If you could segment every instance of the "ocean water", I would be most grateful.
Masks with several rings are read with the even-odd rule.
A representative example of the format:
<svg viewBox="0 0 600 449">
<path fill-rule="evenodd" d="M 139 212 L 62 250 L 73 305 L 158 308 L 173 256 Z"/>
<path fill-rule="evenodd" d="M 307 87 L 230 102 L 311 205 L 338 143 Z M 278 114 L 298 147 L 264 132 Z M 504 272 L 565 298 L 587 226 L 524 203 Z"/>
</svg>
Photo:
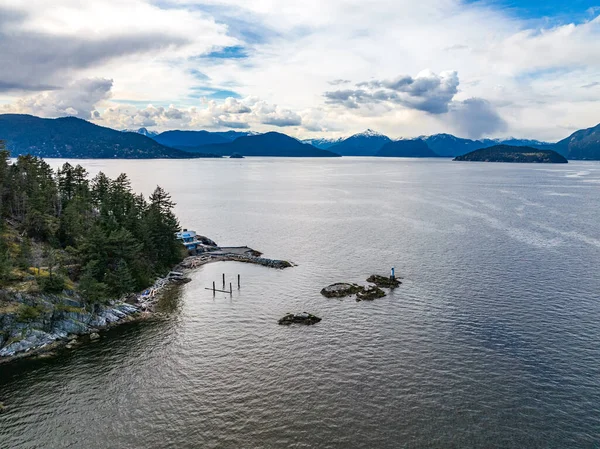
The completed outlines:
<svg viewBox="0 0 600 449">
<path fill-rule="evenodd" d="M 56 358 L 0 366 L 0 399 L 8 408 L 0 416 L 0 448 L 544 448 L 600 448 L 600 163 L 572 162 L 566 166 L 465 163 L 437 160 L 347 158 L 326 160 L 249 158 L 241 160 L 153 161 L 79 161 L 93 174 L 101 170 L 113 177 L 124 171 L 131 177 L 134 189 L 149 194 L 158 183 L 172 194 L 181 224 L 226 245 L 249 245 L 271 257 L 291 260 L 299 266 L 282 271 L 232 262 L 208 265 L 192 273 L 193 281 L 165 300 L 162 311 L 153 321 L 123 326 L 104 334 L 100 341 L 59 353 Z M 404 284 L 385 298 L 372 302 L 326 299 L 318 293 L 327 284 L 343 281 L 362 282 L 372 273 L 387 274 L 393 265 Z M 278 327 L 277 320 L 288 312 L 312 312 L 324 320 L 313 327 Z M 224 274 L 233 284 L 240 273 L 242 286 L 231 295 L 204 290 Z"/>
</svg>

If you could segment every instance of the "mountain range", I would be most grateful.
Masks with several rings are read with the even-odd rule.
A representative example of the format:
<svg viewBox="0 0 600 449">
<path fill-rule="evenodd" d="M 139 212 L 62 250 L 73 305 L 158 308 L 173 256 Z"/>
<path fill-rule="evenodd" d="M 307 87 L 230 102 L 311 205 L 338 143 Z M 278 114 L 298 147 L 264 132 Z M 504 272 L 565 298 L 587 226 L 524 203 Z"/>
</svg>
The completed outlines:
<svg viewBox="0 0 600 449">
<path fill-rule="evenodd" d="M 190 152 L 207 152 L 223 156 L 230 156 L 235 153 L 244 156 L 260 156 L 301 157 L 339 157 L 340 155 L 327 150 L 320 149 L 283 134 L 274 132 L 269 132 L 264 134 L 250 135 L 243 136 L 229 142 L 212 144 L 193 147 L 182 146 L 177 148 Z"/>
<path fill-rule="evenodd" d="M 388 137 L 369 129 L 362 133 L 355 134 L 329 147 L 328 150 L 344 156 L 375 156 L 384 145 L 392 141 L 389 137 Z"/>
<path fill-rule="evenodd" d="M 474 140 L 461 138 L 448 134 L 437 134 L 429 136 L 422 136 L 417 138 L 426 142 L 430 149 L 442 157 L 455 157 L 461 155 L 480 149 L 498 145 L 522 146 L 541 147 L 552 145 L 548 143 L 535 140 L 509 138 L 507 139 L 490 139 Z"/>
<path fill-rule="evenodd" d="M 247 132 L 229 131 L 225 132 L 193 131 L 170 130 L 153 136 L 156 141 L 163 145 L 175 148 L 180 147 L 197 147 L 205 145 L 219 144 L 232 142 L 238 138 L 257 134 L 252 132 Z"/>
<path fill-rule="evenodd" d="M 402 140 L 392 141 L 385 144 L 375 155 L 379 157 L 404 157 L 413 158 L 436 157 L 440 156 L 432 150 L 427 144 L 426 142 L 420 139 L 408 139 Z"/>
<path fill-rule="evenodd" d="M 23 154 L 29 154 L 42 157 L 79 158 L 120 158 L 124 159 L 147 158 L 178 158 L 201 157 L 202 155 L 191 155 L 180 150 L 164 146 L 152 139 L 141 134 L 129 132 L 122 132 L 96 125 L 84 120 L 72 117 L 68 117 L 53 119 L 45 119 L 29 115 L 11 114 L 2 114 L 0 118 L 0 140 L 4 140 L 7 148 L 13 157 Z"/>
<path fill-rule="evenodd" d="M 568 159 L 581 160 L 600 160 L 600 124 L 594 127 L 578 131 L 567 138 L 560 141 L 553 146 L 553 149 Z"/>
<path fill-rule="evenodd" d="M 139 134 L 143 135 L 147 137 L 153 138 L 159 134 L 159 133 L 155 131 L 151 131 L 144 127 L 136 129 L 125 129 L 121 131 L 124 132 L 130 132 Z"/>
<path fill-rule="evenodd" d="M 541 150 L 553 150 L 569 159 L 578 160 L 600 160 L 600 125 L 575 132 L 571 136 L 556 143 L 550 143 L 524 139 L 488 139 L 476 140 L 466 139 L 447 134 L 439 134 L 411 139 L 393 140 L 386 136 L 371 130 L 344 138 L 299 140 L 281 133 L 271 132 L 263 134 L 234 131 L 221 132 L 172 130 L 158 134 L 145 128 L 121 132 L 72 117 L 45 119 L 29 115 L 11 114 L 0 114 L 0 140 L 5 140 L 13 156 L 27 153 L 43 157 L 82 158 L 187 158 L 227 156 L 236 153 L 247 156 L 327 157 L 344 156 L 415 157 L 455 157 L 480 149 L 497 145 L 526 146 Z"/>
</svg>

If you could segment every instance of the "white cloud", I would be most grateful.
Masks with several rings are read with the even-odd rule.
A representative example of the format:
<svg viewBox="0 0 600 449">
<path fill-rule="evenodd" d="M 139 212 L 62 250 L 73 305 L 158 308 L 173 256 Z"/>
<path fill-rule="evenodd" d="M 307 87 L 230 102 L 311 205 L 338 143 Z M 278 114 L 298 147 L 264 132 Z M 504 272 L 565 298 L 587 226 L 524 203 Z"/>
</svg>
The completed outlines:
<svg viewBox="0 0 600 449">
<path fill-rule="evenodd" d="M 6 105 L 2 108 L 3 112 L 20 113 L 26 113 L 45 117 L 74 116 L 88 120 L 93 118 L 96 105 L 100 102 L 109 98 L 113 80 L 100 78 L 93 79 L 82 79 L 72 83 L 63 89 L 42 93 L 17 100 L 14 104 Z"/>
<path fill-rule="evenodd" d="M 237 129 L 247 129 L 251 127 L 258 130 L 268 130 L 269 126 L 282 127 L 289 127 L 300 126 L 302 122 L 301 116 L 291 111 L 265 102 L 254 97 L 249 97 L 241 100 L 230 98 L 221 103 L 214 100 L 205 100 L 201 106 L 196 107 L 182 108 L 172 105 L 166 107 L 150 105 L 143 107 L 137 107 L 133 105 L 123 105 L 111 104 L 99 112 L 92 114 L 92 121 L 100 124 L 118 129 L 130 129 L 140 127 L 153 127 L 159 130 L 176 129 L 210 129 L 219 130 L 232 128 Z"/>
<path fill-rule="evenodd" d="M 415 78 L 406 75 L 387 80 L 375 80 L 358 83 L 356 89 L 346 89 L 324 92 L 327 104 L 340 105 L 350 109 L 357 109 L 364 105 L 370 106 L 380 103 L 388 103 L 435 114 L 440 114 L 448 111 L 448 106 L 458 91 L 459 80 L 457 72 L 447 71 L 437 75 L 429 70 L 421 71 Z"/>
<path fill-rule="evenodd" d="M 242 0 L 105 0 L 101 2 L 82 2 L 78 0 L 2 0 L 0 15 L 0 38 L 11 45 L 0 46 L 0 59 L 13 62 L 0 68 L 0 102 L 41 114 L 93 112 L 93 100 L 104 123 L 117 127 L 147 126 L 192 128 L 249 127 L 261 130 L 282 128 L 299 136 L 323 133 L 348 134 L 371 127 L 396 137 L 439 132 L 513 134 L 519 136 L 551 139 L 565 137 L 569 128 L 596 125 L 600 90 L 593 87 L 600 78 L 600 17 L 583 23 L 538 28 L 494 8 L 493 3 L 456 0 L 375 0 L 367 4 L 361 0 L 260 0 L 249 2 Z M 111 101 L 89 94 L 88 104 L 65 96 L 75 79 L 112 78 Z M 240 46 L 245 57 L 228 59 L 197 57 L 227 46 Z M 487 114 L 490 125 L 469 128 L 459 121 L 478 107 Z M 341 100 L 328 105 L 324 92 L 347 92 L 345 109 Z M 413 74 L 408 85 L 398 74 Z M 427 66 L 432 72 L 415 76 Z M 55 108 L 48 105 L 54 99 L 61 102 Z M 474 104 L 470 98 L 482 99 Z"/>
</svg>

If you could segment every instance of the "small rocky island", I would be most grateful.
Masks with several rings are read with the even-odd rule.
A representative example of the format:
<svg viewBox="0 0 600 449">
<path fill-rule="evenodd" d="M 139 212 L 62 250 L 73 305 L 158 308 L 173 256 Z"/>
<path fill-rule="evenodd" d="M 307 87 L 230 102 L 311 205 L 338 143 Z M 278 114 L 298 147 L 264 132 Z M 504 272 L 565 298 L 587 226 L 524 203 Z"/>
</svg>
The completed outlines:
<svg viewBox="0 0 600 449">
<path fill-rule="evenodd" d="M 382 289 L 383 288 L 393 289 L 398 287 L 402 284 L 396 277 L 388 277 L 377 275 L 371 275 L 366 281 L 374 285 L 366 286 L 350 283 L 336 283 L 326 287 L 321 290 L 321 294 L 328 298 L 341 298 L 355 296 L 357 301 L 369 301 L 384 297 L 387 295 Z"/>
<path fill-rule="evenodd" d="M 317 323 L 321 321 L 321 318 L 306 312 L 302 312 L 304 313 L 296 314 L 290 313 L 286 315 L 278 321 L 278 325 L 286 325 L 297 324 L 312 325 Z"/>
<path fill-rule="evenodd" d="M 367 280 L 367 282 L 374 284 L 378 287 L 382 288 L 386 288 L 393 289 L 398 287 L 402 284 L 397 278 L 393 277 L 387 277 L 379 275 L 371 275 Z"/>
<path fill-rule="evenodd" d="M 496 145 L 491 147 L 477 150 L 455 158 L 454 161 L 494 162 L 523 163 L 568 163 L 567 159 L 558 153 L 552 150 L 545 150 L 528 147 L 521 147 L 506 145 Z"/>
</svg>

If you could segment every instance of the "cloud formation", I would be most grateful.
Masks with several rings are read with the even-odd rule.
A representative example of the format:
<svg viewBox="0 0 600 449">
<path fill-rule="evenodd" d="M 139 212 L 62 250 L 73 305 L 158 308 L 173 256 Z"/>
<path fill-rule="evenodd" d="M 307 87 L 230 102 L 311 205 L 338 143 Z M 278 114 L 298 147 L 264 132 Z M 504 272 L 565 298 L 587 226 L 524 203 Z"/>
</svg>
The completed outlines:
<svg viewBox="0 0 600 449">
<path fill-rule="evenodd" d="M 71 36 L 48 33 L 22 28 L 28 17 L 25 13 L 20 13 L 0 7 L 0 42 L 0 61 L 4 61 L 0 66 L 0 92 L 17 90 L 24 91 L 36 91 L 54 89 L 60 87 L 64 79 L 69 77 L 69 72 L 96 66 L 104 62 L 125 56 L 172 48 L 186 44 L 187 38 L 156 32 L 146 32 L 134 34 L 122 34 L 114 36 L 78 36 L 76 40 Z M 12 18 L 12 23 L 6 19 Z"/>
<path fill-rule="evenodd" d="M 466 2 L 462 0 L 372 0 L 367 8 L 362 0 L 289 0 L 284 2 L 233 0 L 107 0 L 100 2 L 73 0 L 3 0 L 0 12 L 0 105 L 47 116 L 74 113 L 81 117 L 89 113 L 100 124 L 126 128 L 138 122 L 159 130 L 170 128 L 250 127 L 260 132 L 280 128 L 299 137 L 340 136 L 373 127 L 393 137 L 408 137 L 437 132 L 480 134 L 501 133 L 541 139 L 559 139 L 571 130 L 595 125 L 598 121 L 600 62 L 600 15 L 594 10 L 585 18 L 539 20 L 522 19 L 493 2 Z M 109 93 L 81 85 L 81 99 L 71 91 L 76 80 L 113 80 Z M 479 123 L 480 113 L 489 123 Z M 348 80 L 364 81 L 357 85 Z"/>
<path fill-rule="evenodd" d="M 118 129 L 129 129 L 141 127 L 155 127 L 162 130 L 169 129 L 241 129 L 257 128 L 261 125 L 270 125 L 278 127 L 301 126 L 302 118 L 297 114 L 287 109 L 260 100 L 254 97 L 239 100 L 234 98 L 228 98 L 223 102 L 212 100 L 207 100 L 199 107 L 182 108 L 172 105 L 166 107 L 149 105 L 141 108 L 133 105 L 117 105 L 106 108 L 103 112 L 93 111 L 91 117 L 93 122 Z M 56 112 L 53 110 L 44 110 L 38 108 L 39 116 L 46 112 Z M 33 101 L 26 103 L 28 107 Z"/>
<path fill-rule="evenodd" d="M 448 112 L 448 106 L 458 91 L 459 79 L 456 71 L 445 71 L 437 75 L 428 69 L 419 73 L 416 77 L 402 76 L 388 80 L 374 80 L 356 84 L 357 89 L 348 89 L 324 92 L 327 104 L 339 105 L 351 109 L 356 109 L 363 105 L 371 105 L 384 102 L 434 114 L 440 114 Z"/>
<path fill-rule="evenodd" d="M 474 139 L 478 139 L 484 136 L 496 133 L 501 133 L 507 130 L 507 124 L 489 101 L 479 98 L 472 98 L 459 102 L 453 103 L 449 115 L 451 123 L 465 136 Z"/>
<path fill-rule="evenodd" d="M 100 78 L 84 79 L 73 82 L 65 88 L 42 93 L 19 99 L 16 103 L 2 107 L 4 112 L 25 113 L 45 117 L 73 116 L 88 120 L 97 118 L 98 114 L 95 108 L 98 103 L 109 98 L 113 80 Z"/>
</svg>

